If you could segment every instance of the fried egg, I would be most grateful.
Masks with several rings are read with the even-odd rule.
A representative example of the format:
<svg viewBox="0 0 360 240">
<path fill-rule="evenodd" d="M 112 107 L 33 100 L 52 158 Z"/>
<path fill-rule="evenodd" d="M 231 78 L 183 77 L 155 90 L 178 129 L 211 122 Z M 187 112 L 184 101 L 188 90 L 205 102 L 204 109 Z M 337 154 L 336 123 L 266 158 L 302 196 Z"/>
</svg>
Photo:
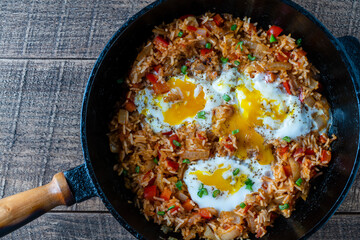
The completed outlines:
<svg viewBox="0 0 360 240">
<path fill-rule="evenodd" d="M 171 89 L 169 93 L 156 95 L 151 88 L 146 88 L 138 92 L 135 98 L 135 103 L 139 112 L 143 114 L 154 132 L 162 132 L 176 129 L 184 124 L 196 123 L 200 129 L 211 130 L 214 118 L 213 109 L 224 104 L 229 104 L 233 106 L 234 114 L 221 125 L 221 134 L 225 136 L 236 133 L 237 145 L 236 157 L 244 160 L 250 157 L 254 157 L 263 165 L 270 164 L 274 159 L 270 145 L 264 144 L 265 141 L 288 137 L 292 139 L 305 135 L 318 128 L 312 116 L 324 114 L 315 108 L 310 108 L 301 103 L 297 96 L 290 95 L 286 92 L 279 79 L 272 83 L 266 82 L 266 74 L 257 74 L 253 77 L 238 72 L 235 67 L 222 72 L 220 76 L 212 82 L 207 80 L 205 75 L 190 77 L 184 75 L 173 77 L 167 82 Z"/>
<path fill-rule="evenodd" d="M 205 160 L 200 160 L 193 164 L 191 164 L 185 172 L 183 180 L 186 184 L 192 200 L 198 204 L 200 208 L 212 207 L 219 211 L 230 211 L 236 208 L 236 206 L 245 200 L 246 195 L 257 191 L 262 185 L 262 181 L 261 179 L 263 176 L 272 177 L 271 169 L 270 165 L 260 165 L 256 160 L 252 159 L 240 160 L 235 158 L 223 157 L 217 157 L 219 156 Z"/>
</svg>

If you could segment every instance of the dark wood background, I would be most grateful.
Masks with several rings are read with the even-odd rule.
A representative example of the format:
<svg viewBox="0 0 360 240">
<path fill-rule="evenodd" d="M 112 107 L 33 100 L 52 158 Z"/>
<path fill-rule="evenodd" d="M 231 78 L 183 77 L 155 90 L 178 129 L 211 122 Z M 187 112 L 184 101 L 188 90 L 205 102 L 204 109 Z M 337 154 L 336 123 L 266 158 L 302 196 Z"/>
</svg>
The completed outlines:
<svg viewBox="0 0 360 240">
<path fill-rule="evenodd" d="M 83 92 L 93 64 L 108 40 L 119 27 L 130 17 L 153 0 L 0 0 L 0 198 L 48 183 L 54 174 L 79 165 L 83 162 L 79 132 L 80 112 Z M 98 197 L 70 207 L 59 207 L 9 235 L 4 239 L 135 239 L 109 214 Z M 360 0 L 296 0 L 296 2 L 311 12 L 337 37 L 351 35 L 360 39 Z M 313 235 L 311 239 L 359 239 L 360 229 L 360 180 L 359 175 L 344 202 L 335 214 L 323 228 Z"/>
</svg>

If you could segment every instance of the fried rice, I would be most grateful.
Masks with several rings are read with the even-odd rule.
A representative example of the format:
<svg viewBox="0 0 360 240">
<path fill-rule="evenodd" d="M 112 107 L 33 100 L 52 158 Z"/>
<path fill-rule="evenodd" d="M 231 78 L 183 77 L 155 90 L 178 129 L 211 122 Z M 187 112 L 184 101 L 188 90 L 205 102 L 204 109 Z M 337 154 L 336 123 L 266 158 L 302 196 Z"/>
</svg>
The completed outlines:
<svg viewBox="0 0 360 240">
<path fill-rule="evenodd" d="M 263 237 L 276 218 L 281 215 L 287 219 L 295 209 L 295 202 L 300 197 L 306 200 L 310 187 L 309 181 L 321 173 L 321 168 L 328 166 L 331 159 L 331 151 L 330 144 L 336 139 L 334 135 L 330 137 L 326 133 L 330 116 L 329 104 L 320 92 L 321 87 L 318 81 L 319 72 L 308 60 L 299 40 L 292 38 L 290 34 L 278 34 L 260 29 L 246 17 L 242 20 L 229 14 L 206 13 L 200 16 L 186 15 L 168 24 L 163 24 L 153 29 L 154 36 L 142 47 L 125 81 L 129 89 L 125 102 L 121 104 L 109 125 L 110 150 L 118 155 L 118 161 L 113 170 L 125 178 L 125 186 L 134 192 L 136 205 L 148 220 L 163 226 L 164 231 L 181 232 L 184 239 L 192 239 L 198 237 L 208 239 L 237 239 L 248 238 L 251 233 L 258 238 Z M 196 123 L 183 125 L 169 132 L 155 133 L 145 119 L 144 115 L 138 112 L 134 100 L 136 93 L 150 85 L 155 94 L 167 94 L 169 90 L 167 82 L 170 77 L 182 74 L 182 66 L 186 66 L 188 76 L 206 75 L 209 82 L 214 81 L 224 70 L 236 67 L 237 71 L 252 76 L 258 73 L 265 73 L 269 82 L 280 81 L 288 94 L 298 96 L 303 104 L 325 111 L 325 116 L 318 116 L 315 120 L 324 131 L 313 131 L 306 135 L 290 141 L 279 139 L 269 141 L 275 159 L 271 164 L 273 178 L 262 176 L 262 186 L 258 191 L 247 194 L 244 202 L 240 204 L 232 211 L 220 212 L 212 208 L 200 208 L 191 198 L 186 186 L 182 180 L 188 165 L 200 159 L 207 159 L 216 155 L 223 156 L 234 156 L 237 146 L 236 135 L 223 136 L 219 127 L 231 114 L 231 107 L 226 104 L 214 109 L 213 128 L 208 130 L 201 129 Z M 177 95 L 168 94 L 169 101 L 177 100 Z"/>
</svg>

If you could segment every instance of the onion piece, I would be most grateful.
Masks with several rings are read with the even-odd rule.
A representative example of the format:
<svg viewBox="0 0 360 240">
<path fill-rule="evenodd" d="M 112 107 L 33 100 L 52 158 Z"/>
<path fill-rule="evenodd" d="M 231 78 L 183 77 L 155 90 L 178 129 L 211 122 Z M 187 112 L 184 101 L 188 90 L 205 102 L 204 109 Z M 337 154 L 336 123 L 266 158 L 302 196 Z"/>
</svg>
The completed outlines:
<svg viewBox="0 0 360 240">
<path fill-rule="evenodd" d="M 291 157 L 289 160 L 289 162 L 291 169 L 294 182 L 295 181 L 299 179 L 300 177 L 300 166 L 298 162 L 294 160 L 295 159 Z"/>
<path fill-rule="evenodd" d="M 313 107 L 316 101 L 315 100 L 312 96 L 308 96 L 304 99 L 304 103 L 308 106 L 311 107 Z"/>
<path fill-rule="evenodd" d="M 204 28 L 197 28 L 197 30 L 195 32 L 199 35 L 205 37 L 207 36 L 207 30 Z"/>
<path fill-rule="evenodd" d="M 290 63 L 286 62 L 275 62 L 271 63 L 267 63 L 265 66 L 266 70 L 271 71 L 278 71 L 282 70 L 287 71 L 285 70 L 290 70 L 292 69 L 292 65 Z"/>
<path fill-rule="evenodd" d="M 217 239 L 214 233 L 211 228 L 207 225 L 206 225 L 203 237 L 207 239 L 215 240 Z"/>
<path fill-rule="evenodd" d="M 123 125 L 127 123 L 128 119 L 128 111 L 124 109 L 120 109 L 118 113 L 118 122 L 119 124 L 123 124 Z"/>
<path fill-rule="evenodd" d="M 239 237 L 240 233 L 241 233 L 239 229 L 234 226 L 232 227 L 220 234 L 219 234 L 221 239 L 224 240 L 231 240 L 236 238 Z"/>
</svg>

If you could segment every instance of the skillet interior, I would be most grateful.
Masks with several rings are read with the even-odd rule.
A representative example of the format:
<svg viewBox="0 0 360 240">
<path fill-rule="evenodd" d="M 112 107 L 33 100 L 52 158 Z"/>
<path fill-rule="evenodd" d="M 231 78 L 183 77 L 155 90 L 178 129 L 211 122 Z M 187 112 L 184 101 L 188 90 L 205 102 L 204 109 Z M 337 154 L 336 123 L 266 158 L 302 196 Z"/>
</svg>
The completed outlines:
<svg viewBox="0 0 360 240">
<path fill-rule="evenodd" d="M 139 18 L 116 34 L 114 43 L 103 56 L 102 62 L 98 68 L 95 67 L 88 86 L 89 95 L 85 111 L 86 118 L 85 125 L 86 138 L 89 156 L 87 163 L 94 172 L 103 193 L 102 197 L 107 207 L 119 221 L 126 220 L 131 227 L 125 226 L 128 230 L 132 229 L 139 233 L 136 237 L 150 239 L 159 239 L 159 236 L 164 236 L 158 225 L 148 222 L 128 200 L 133 200 L 131 192 L 123 187 L 122 180 L 111 170 L 116 158 L 109 151 L 107 135 L 109 122 L 114 111 L 113 107 L 116 102 L 124 100 L 126 89 L 123 85 L 117 84 L 116 80 L 125 76 L 137 54 L 137 50 L 151 35 L 152 28 L 164 21 L 169 22 L 176 18 L 189 13 L 197 15 L 209 11 L 232 14 L 239 17 L 248 16 L 252 18 L 252 22 L 258 22 L 261 27 L 267 30 L 269 23 L 281 26 L 286 33 L 292 33 L 293 38 L 303 38 L 303 46 L 310 60 L 321 72 L 321 82 L 324 86 L 324 94 L 331 105 L 333 117 L 333 125 L 330 131 L 337 135 L 338 139 L 333 146 L 333 159 L 329 168 L 324 170 L 324 174 L 312 181 L 312 188 L 306 202 L 299 200 L 296 206 L 296 210 L 290 219 L 278 218 L 273 229 L 269 228 L 269 233 L 263 239 L 298 239 L 304 236 L 316 226 L 328 213 L 332 208 L 337 206 L 336 202 L 341 196 L 356 161 L 358 145 L 359 127 L 358 103 L 351 78 L 338 52 L 325 33 L 319 27 L 298 11 L 286 4 L 278 0 L 248 0 L 240 1 L 224 0 L 220 1 L 212 0 L 169 0 L 154 3 L 152 8 L 147 8 Z"/>
</svg>

